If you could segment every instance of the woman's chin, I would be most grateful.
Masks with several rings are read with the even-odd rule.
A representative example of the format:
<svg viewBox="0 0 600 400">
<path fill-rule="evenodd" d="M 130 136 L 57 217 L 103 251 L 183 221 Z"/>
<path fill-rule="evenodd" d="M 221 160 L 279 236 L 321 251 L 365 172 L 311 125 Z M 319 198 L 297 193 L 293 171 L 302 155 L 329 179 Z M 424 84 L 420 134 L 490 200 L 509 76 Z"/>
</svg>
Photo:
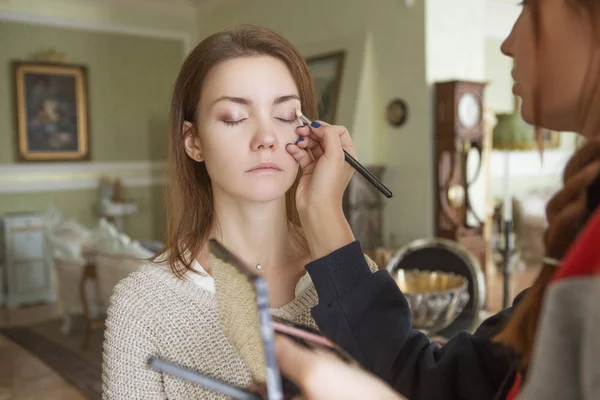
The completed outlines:
<svg viewBox="0 0 600 400">
<path fill-rule="evenodd" d="M 273 184 L 257 184 L 247 188 L 242 195 L 243 197 L 252 202 L 262 203 L 263 202 L 270 202 L 278 200 L 285 197 L 286 192 L 288 191 L 291 185 L 284 186 L 280 184 L 279 185 Z"/>
</svg>

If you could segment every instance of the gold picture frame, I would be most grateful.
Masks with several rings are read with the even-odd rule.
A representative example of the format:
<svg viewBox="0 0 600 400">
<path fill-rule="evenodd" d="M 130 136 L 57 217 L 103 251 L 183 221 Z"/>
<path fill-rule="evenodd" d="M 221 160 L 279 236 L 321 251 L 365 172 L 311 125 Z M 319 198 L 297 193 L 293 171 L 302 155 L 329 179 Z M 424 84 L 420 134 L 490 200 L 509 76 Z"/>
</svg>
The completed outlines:
<svg viewBox="0 0 600 400">
<path fill-rule="evenodd" d="M 319 104 L 318 119 L 334 125 L 336 118 L 342 79 L 346 55 L 346 51 L 337 51 L 306 58 L 306 61 L 319 96 Z"/>
<path fill-rule="evenodd" d="M 561 143 L 561 136 L 560 132 L 542 128 L 541 130 L 543 146 L 544 149 L 555 149 L 560 147 Z M 515 112 L 520 113 L 522 99 L 518 96 L 514 96 Z M 523 124 L 525 124 L 527 129 L 530 129 L 532 137 L 534 137 L 534 127 L 531 125 L 523 121 Z"/>
<path fill-rule="evenodd" d="M 87 79 L 87 68 L 81 65 L 63 64 L 32 61 L 12 61 L 17 135 L 17 161 L 70 161 L 89 160 L 90 154 Z"/>
</svg>

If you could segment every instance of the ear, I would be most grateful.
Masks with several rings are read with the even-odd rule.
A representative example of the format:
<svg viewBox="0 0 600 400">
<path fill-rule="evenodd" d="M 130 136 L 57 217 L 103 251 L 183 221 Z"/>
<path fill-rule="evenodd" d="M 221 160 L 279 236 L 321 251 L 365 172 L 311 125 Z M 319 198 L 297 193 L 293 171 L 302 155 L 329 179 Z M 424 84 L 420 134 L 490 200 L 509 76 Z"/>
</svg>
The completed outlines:
<svg viewBox="0 0 600 400">
<path fill-rule="evenodd" d="M 204 161 L 202 154 L 202 148 L 201 144 L 200 139 L 193 124 L 188 121 L 184 121 L 182 129 L 183 134 L 184 138 L 184 144 L 185 150 L 189 157 L 195 161 L 200 162 Z"/>
</svg>

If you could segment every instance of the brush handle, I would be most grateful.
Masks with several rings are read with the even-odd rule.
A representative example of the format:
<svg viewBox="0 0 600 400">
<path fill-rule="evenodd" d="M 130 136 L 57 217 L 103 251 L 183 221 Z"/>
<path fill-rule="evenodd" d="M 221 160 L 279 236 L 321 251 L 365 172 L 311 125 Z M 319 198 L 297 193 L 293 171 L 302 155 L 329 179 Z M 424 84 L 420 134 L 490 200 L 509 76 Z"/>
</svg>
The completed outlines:
<svg viewBox="0 0 600 400">
<path fill-rule="evenodd" d="M 229 397 L 240 400 L 262 400 L 261 396 L 239 387 L 234 386 L 230 384 L 215 378 L 207 376 L 193 370 L 153 356 L 148 359 L 147 364 L 154 370 L 175 376 L 186 381 L 194 383 L 205 387 L 211 390 Z"/>
<path fill-rule="evenodd" d="M 345 161 L 347 162 L 357 171 L 383 194 L 387 198 L 391 198 L 393 195 L 391 191 L 376 177 L 354 158 L 344 149 Z M 305 116 L 297 109 L 296 115 L 306 124 L 314 128 L 318 128 L 322 125 L 318 122 L 310 120 L 309 118 Z"/>
<path fill-rule="evenodd" d="M 392 192 L 375 176 L 354 158 L 344 149 L 345 161 L 349 164 L 366 179 L 382 193 L 385 197 L 390 198 L 393 196 Z"/>
</svg>

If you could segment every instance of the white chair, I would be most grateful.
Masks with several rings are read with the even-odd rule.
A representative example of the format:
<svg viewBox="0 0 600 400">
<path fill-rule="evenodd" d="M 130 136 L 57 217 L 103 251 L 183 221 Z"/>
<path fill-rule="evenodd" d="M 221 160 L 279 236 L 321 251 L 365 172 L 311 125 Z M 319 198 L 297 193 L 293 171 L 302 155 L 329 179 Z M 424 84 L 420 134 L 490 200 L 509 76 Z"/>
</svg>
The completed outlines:
<svg viewBox="0 0 600 400">
<path fill-rule="evenodd" d="M 90 237 L 90 231 L 73 219 L 65 219 L 59 211 L 52 207 L 47 214 L 45 230 L 45 237 L 49 256 L 53 270 L 53 278 L 63 318 L 62 332 L 66 334 L 70 333 L 72 325 L 72 316 L 83 313 L 83 305 L 80 290 L 80 285 L 86 261 L 82 255 L 82 245 Z M 97 289 L 92 286 L 87 290 L 91 293 L 97 293 Z"/>
<path fill-rule="evenodd" d="M 103 220 L 101 223 L 101 227 L 102 234 L 98 236 L 99 240 L 94 244 L 95 252 L 95 256 L 96 274 L 100 291 L 100 297 L 105 311 L 109 304 L 110 297 L 114 288 L 118 282 L 126 277 L 137 269 L 143 261 L 148 259 L 154 255 L 154 253 L 145 248 L 137 241 L 133 240 L 125 234 L 118 232 L 115 226 Z"/>
<path fill-rule="evenodd" d="M 97 315 L 85 314 L 85 331 L 82 345 L 84 349 L 88 346 L 90 336 L 92 329 L 103 325 L 103 319 L 109 305 L 111 296 L 115 286 L 123 279 L 136 270 L 144 260 L 151 257 L 155 254 L 144 247 L 137 241 L 133 240 L 125 234 L 118 232 L 115 226 L 102 218 L 97 228 L 93 231 L 83 247 L 83 255 L 89 265 L 84 283 L 93 282 L 98 284 L 100 311 Z"/>
</svg>

